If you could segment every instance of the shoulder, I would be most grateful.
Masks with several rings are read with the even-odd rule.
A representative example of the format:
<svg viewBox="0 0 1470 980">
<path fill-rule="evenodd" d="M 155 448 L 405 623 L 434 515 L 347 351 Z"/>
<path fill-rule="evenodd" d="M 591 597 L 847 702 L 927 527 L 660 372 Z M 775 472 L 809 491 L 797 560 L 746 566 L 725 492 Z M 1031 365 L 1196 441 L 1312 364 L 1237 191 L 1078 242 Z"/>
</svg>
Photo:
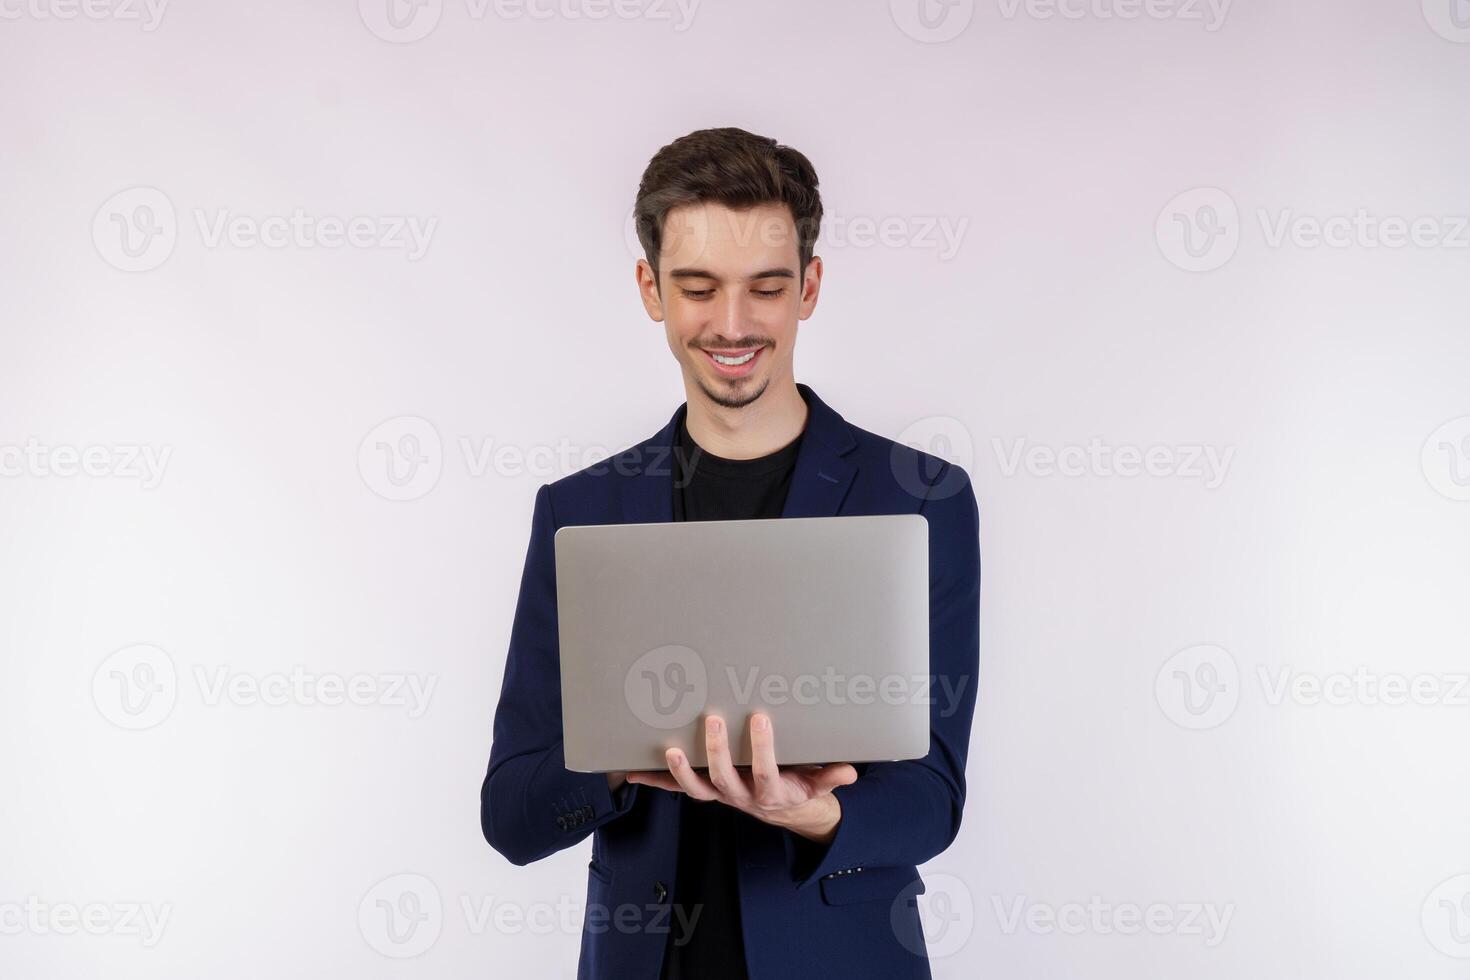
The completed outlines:
<svg viewBox="0 0 1470 980">
<path fill-rule="evenodd" d="M 629 498 L 641 488 L 645 478 L 667 473 L 672 478 L 673 452 L 659 433 L 546 484 L 538 492 L 538 498 L 550 507 L 556 524 L 614 523 L 620 520 Z"/>
<path fill-rule="evenodd" d="M 970 475 L 965 467 L 942 456 L 864 429 L 850 423 L 845 423 L 856 445 L 848 457 L 856 466 L 861 479 L 870 491 L 908 501 L 921 513 L 951 509 L 943 503 L 949 501 L 974 509 L 976 505 Z M 946 447 L 934 444 L 933 449 L 941 451 Z"/>
</svg>

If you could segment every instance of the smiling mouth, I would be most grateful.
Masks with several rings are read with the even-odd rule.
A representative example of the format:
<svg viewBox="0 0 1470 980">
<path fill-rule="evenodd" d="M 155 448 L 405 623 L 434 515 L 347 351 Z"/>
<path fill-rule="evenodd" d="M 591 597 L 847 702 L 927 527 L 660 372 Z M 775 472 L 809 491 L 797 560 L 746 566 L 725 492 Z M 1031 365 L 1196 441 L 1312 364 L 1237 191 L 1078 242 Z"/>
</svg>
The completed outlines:
<svg viewBox="0 0 1470 980">
<path fill-rule="evenodd" d="M 751 372 L 765 349 L 765 344 L 757 347 L 716 351 L 702 348 L 702 352 L 713 366 L 716 373 L 725 378 L 740 378 Z"/>
</svg>

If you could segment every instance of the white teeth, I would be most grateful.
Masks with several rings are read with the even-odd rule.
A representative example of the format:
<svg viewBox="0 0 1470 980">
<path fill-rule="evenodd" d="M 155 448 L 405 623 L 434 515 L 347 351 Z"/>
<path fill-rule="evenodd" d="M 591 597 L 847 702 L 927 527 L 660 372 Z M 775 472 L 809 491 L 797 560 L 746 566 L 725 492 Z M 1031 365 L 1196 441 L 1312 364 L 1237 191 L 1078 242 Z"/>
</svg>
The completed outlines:
<svg viewBox="0 0 1470 980">
<path fill-rule="evenodd" d="M 747 362 L 755 356 L 755 350 L 736 358 L 729 357 L 711 352 L 714 359 L 719 364 L 730 366 L 736 366 L 741 365 Z"/>
</svg>

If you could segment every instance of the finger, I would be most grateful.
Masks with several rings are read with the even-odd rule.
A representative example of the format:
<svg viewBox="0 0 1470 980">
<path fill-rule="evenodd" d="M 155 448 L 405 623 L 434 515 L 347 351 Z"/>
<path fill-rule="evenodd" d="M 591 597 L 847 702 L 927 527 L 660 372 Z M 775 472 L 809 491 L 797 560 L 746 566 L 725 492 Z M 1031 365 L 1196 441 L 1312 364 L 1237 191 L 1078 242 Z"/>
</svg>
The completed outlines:
<svg viewBox="0 0 1470 980">
<path fill-rule="evenodd" d="M 667 772 L 632 772 L 627 778 L 628 783 L 649 785 L 672 792 L 681 792 L 682 788 L 672 774 Z"/>
<path fill-rule="evenodd" d="M 743 779 L 735 769 L 730 752 L 727 729 L 723 719 L 717 715 L 711 715 L 706 719 L 705 732 L 709 779 L 724 801 L 732 805 L 740 805 L 748 801 L 748 793 Z"/>
<path fill-rule="evenodd" d="M 829 765 L 809 777 L 813 787 L 817 792 L 824 793 L 829 792 L 839 786 L 848 785 L 856 781 L 857 777 L 856 769 L 850 764 L 843 763 Z"/>
<path fill-rule="evenodd" d="M 705 779 L 695 772 L 682 750 L 671 748 L 666 751 L 666 757 L 671 771 L 678 784 L 680 790 L 697 800 L 704 801 L 719 799 L 719 791 Z"/>
<path fill-rule="evenodd" d="M 778 806 L 780 802 L 781 774 L 776 761 L 772 720 L 765 713 L 756 713 L 751 718 L 750 726 L 751 730 L 753 796 L 758 807 L 769 808 Z"/>
</svg>

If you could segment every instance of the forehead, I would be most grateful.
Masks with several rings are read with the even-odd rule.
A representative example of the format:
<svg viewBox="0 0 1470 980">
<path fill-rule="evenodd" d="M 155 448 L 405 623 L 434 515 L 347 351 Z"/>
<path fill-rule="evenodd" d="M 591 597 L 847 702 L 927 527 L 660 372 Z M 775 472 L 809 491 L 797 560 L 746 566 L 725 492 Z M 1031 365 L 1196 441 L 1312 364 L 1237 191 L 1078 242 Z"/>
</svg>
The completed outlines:
<svg viewBox="0 0 1470 980">
<path fill-rule="evenodd" d="M 722 204 L 703 202 L 671 209 L 665 217 L 659 264 L 666 268 L 698 266 L 735 274 L 756 266 L 768 267 L 774 263 L 796 264 L 800 240 L 790 208 L 783 204 L 765 204 L 745 209 L 733 209 Z"/>
</svg>

